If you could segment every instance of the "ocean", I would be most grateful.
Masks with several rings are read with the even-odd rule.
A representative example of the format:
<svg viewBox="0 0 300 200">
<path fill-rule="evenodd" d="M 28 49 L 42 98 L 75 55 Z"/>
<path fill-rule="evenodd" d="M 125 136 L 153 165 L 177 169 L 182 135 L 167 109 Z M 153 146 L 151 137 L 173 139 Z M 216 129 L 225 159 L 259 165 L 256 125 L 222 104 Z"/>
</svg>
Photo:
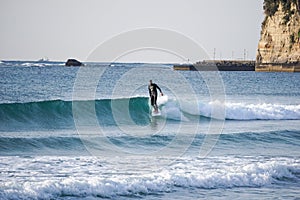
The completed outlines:
<svg viewBox="0 0 300 200">
<path fill-rule="evenodd" d="M 158 199 L 300 199 L 300 73 L 214 72 L 174 71 L 171 64 L 123 63 L 88 63 L 83 67 L 65 67 L 63 62 L 0 61 L 0 199 Z M 147 86 L 150 79 L 161 87 L 164 95 L 157 98 L 161 116 L 152 116 Z"/>
</svg>

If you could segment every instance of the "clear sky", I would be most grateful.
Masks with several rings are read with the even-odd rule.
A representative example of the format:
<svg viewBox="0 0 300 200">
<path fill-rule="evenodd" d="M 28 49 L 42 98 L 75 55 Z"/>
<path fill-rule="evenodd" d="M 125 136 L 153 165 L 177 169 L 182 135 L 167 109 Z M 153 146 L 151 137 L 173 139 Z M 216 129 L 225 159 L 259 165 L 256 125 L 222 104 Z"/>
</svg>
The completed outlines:
<svg viewBox="0 0 300 200">
<path fill-rule="evenodd" d="M 215 52 L 215 59 L 244 59 L 244 48 L 248 59 L 254 59 L 260 35 L 260 30 L 263 19 L 263 0 L 0 0 L 0 60 L 36 60 L 46 56 L 51 60 L 59 60 L 63 61 L 70 57 L 85 61 L 92 50 L 110 38 L 121 33 L 135 29 L 149 27 L 154 27 L 176 31 L 194 40 L 204 48 L 212 58 Z M 131 56 L 130 61 L 144 61 L 140 55 L 135 57 Z"/>
</svg>

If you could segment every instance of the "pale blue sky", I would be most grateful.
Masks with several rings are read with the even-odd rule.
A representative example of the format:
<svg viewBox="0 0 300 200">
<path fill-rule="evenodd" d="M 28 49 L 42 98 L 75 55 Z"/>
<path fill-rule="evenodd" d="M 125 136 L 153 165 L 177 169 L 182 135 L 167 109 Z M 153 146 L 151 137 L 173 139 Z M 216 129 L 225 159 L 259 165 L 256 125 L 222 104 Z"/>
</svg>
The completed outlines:
<svg viewBox="0 0 300 200">
<path fill-rule="evenodd" d="M 216 48 L 216 58 L 229 59 L 240 59 L 244 57 L 244 49 L 246 49 L 248 59 L 254 59 L 259 38 L 261 23 L 264 17 L 262 7 L 264 0 L 150 0 L 47 0 L 0 0 L 0 60 L 36 60 L 45 56 L 52 60 L 65 60 L 70 57 L 84 61 L 92 50 L 108 39 L 123 32 L 146 27 L 153 27 L 177 31 L 193 39 L 206 50 L 209 56 L 213 57 L 214 48 Z M 140 55 L 136 57 L 132 56 L 129 61 L 144 61 Z"/>
</svg>

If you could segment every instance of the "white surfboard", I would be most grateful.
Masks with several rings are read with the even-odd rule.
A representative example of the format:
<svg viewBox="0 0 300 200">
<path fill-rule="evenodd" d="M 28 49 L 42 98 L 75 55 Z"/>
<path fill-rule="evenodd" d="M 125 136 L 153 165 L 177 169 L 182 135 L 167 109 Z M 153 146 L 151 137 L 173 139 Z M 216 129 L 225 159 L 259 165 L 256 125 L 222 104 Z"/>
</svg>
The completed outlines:
<svg viewBox="0 0 300 200">
<path fill-rule="evenodd" d="M 157 103 L 157 104 L 159 107 L 165 105 L 168 101 L 168 96 L 166 95 L 162 96 L 158 96 Z M 159 108 L 158 111 L 159 112 L 154 112 L 154 108 L 151 113 L 151 114 L 153 117 L 156 116 L 161 116 L 161 112 Z"/>
<path fill-rule="evenodd" d="M 152 112 L 152 116 L 161 116 L 161 112 L 158 108 L 158 112 L 154 112 L 154 109 Z"/>
</svg>

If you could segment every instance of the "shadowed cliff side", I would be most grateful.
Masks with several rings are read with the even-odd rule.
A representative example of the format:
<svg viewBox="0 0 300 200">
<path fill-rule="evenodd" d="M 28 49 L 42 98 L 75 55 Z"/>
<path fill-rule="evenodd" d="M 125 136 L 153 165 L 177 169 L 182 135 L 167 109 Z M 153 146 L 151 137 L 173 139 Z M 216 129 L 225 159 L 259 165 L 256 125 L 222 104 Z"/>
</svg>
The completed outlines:
<svg viewBox="0 0 300 200">
<path fill-rule="evenodd" d="M 265 0 L 264 3 L 265 19 L 262 24 L 261 37 L 258 46 L 257 54 L 256 59 L 256 71 L 292 71 L 290 72 L 300 71 L 300 11 L 299 7 L 300 3 L 300 0 Z"/>
</svg>

